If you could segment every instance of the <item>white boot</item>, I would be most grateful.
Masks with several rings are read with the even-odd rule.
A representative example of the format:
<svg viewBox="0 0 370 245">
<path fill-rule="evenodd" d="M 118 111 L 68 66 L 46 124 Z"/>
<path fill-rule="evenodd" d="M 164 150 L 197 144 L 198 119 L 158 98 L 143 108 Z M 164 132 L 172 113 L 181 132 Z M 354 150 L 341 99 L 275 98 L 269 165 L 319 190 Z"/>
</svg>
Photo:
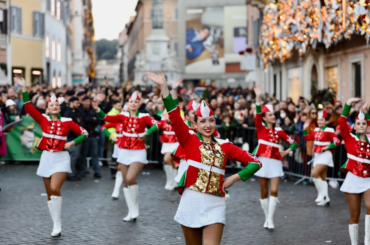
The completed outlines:
<svg viewBox="0 0 370 245">
<path fill-rule="evenodd" d="M 265 221 L 263 227 L 267 229 L 268 227 L 268 219 L 269 203 L 269 199 L 267 198 L 265 199 L 260 199 L 261 206 L 264 212 L 265 216 Z"/>
<path fill-rule="evenodd" d="M 175 190 L 173 189 L 177 188 L 177 181 L 176 183 L 175 179 L 177 175 L 177 169 L 173 168 L 171 170 L 172 175 L 171 176 L 171 190 Z"/>
<path fill-rule="evenodd" d="M 114 199 L 118 199 L 120 191 L 121 186 L 123 182 L 122 173 L 119 171 L 117 171 L 116 174 L 115 184 L 114 189 L 112 194 L 112 198 Z"/>
<path fill-rule="evenodd" d="M 139 215 L 139 211 L 138 194 L 138 185 L 131 185 L 133 186 L 129 186 L 130 194 L 131 192 L 132 204 L 132 208 L 131 217 L 134 221 Z"/>
<path fill-rule="evenodd" d="M 274 229 L 274 225 L 273 218 L 278 201 L 279 202 L 277 197 L 271 196 L 270 195 L 269 205 L 268 216 L 267 223 L 268 229 Z"/>
<path fill-rule="evenodd" d="M 365 233 L 364 244 L 366 245 L 370 245 L 370 215 L 365 215 Z"/>
<path fill-rule="evenodd" d="M 166 176 L 166 183 L 164 189 L 169 190 L 171 190 L 171 183 L 170 179 L 172 174 L 171 175 L 172 171 L 172 166 L 168 165 L 164 165 L 164 169 Z"/>
<path fill-rule="evenodd" d="M 330 199 L 328 193 L 328 185 L 327 181 L 320 180 L 323 182 L 321 184 L 322 188 L 322 192 L 324 196 L 324 199 L 320 202 L 316 204 L 319 206 L 329 206 L 330 204 Z"/>
<path fill-rule="evenodd" d="M 53 230 L 51 234 L 52 237 L 59 237 L 61 234 L 62 229 L 61 220 L 61 215 L 62 201 L 62 197 L 60 196 L 51 196 L 51 205 L 53 214 L 52 218 L 53 216 L 54 221 Z"/>
<path fill-rule="evenodd" d="M 358 224 L 350 224 L 349 227 L 349 232 L 351 243 L 351 245 L 358 245 Z"/>
<path fill-rule="evenodd" d="M 52 219 L 54 225 L 53 211 L 52 206 L 52 201 L 50 200 L 47 202 L 50 215 Z"/>
<path fill-rule="evenodd" d="M 316 188 L 318 192 L 318 195 L 315 201 L 316 203 L 321 202 L 324 200 L 324 195 L 322 190 L 323 182 L 321 178 L 312 178 Z"/>
<path fill-rule="evenodd" d="M 123 221 L 128 222 L 134 220 L 131 218 L 132 208 L 132 200 L 131 193 L 129 189 L 124 187 L 123 190 L 124 195 L 128 210 L 128 212 L 127 216 L 123 218 Z"/>
</svg>

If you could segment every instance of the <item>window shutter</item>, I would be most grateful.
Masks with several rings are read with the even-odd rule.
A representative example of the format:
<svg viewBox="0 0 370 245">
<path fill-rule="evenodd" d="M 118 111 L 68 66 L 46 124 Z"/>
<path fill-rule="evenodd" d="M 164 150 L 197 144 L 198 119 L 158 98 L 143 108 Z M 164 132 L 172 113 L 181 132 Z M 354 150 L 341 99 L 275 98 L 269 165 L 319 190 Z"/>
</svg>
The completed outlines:
<svg viewBox="0 0 370 245">
<path fill-rule="evenodd" d="M 14 20 L 16 19 L 12 17 L 16 14 L 16 8 L 12 6 L 11 7 L 11 14 L 10 21 L 11 31 L 15 31 L 16 30 L 16 26 L 15 26 L 16 24 Z"/>
<path fill-rule="evenodd" d="M 44 37 L 45 35 L 45 14 L 43 13 L 39 13 L 39 30 L 40 30 L 39 32 L 41 37 Z"/>
<path fill-rule="evenodd" d="M 20 8 L 16 8 L 17 12 L 16 17 L 17 21 L 17 25 L 16 30 L 18 33 L 22 34 L 22 9 Z"/>
<path fill-rule="evenodd" d="M 37 36 L 38 35 L 37 30 L 37 23 L 38 25 L 37 20 L 37 14 L 38 14 L 35 10 L 33 13 L 33 36 Z"/>
<path fill-rule="evenodd" d="M 3 16 L 4 20 L 3 18 L 2 28 L 2 32 L 3 34 L 7 34 L 8 32 L 8 13 L 7 9 L 4 9 L 3 12 Z"/>
</svg>

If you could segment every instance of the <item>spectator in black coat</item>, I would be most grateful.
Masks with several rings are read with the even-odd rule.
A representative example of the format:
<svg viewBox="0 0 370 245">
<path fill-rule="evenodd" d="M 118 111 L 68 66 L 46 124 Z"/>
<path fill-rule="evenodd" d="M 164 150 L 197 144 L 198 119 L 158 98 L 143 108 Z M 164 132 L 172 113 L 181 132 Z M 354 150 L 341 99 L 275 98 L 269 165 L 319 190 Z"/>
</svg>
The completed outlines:
<svg viewBox="0 0 370 245">
<path fill-rule="evenodd" d="M 82 146 L 81 159 L 79 168 L 80 174 L 83 178 L 86 174 L 86 162 L 85 164 L 86 157 L 91 157 L 91 160 L 94 171 L 94 178 L 101 178 L 99 162 L 98 155 L 98 144 L 100 124 L 100 119 L 95 110 L 91 106 L 91 100 L 88 96 L 82 97 L 82 106 L 80 110 L 84 127 L 89 133 L 89 137 L 83 142 Z"/>
<path fill-rule="evenodd" d="M 77 97 L 73 97 L 69 98 L 69 104 L 66 110 L 63 115 L 63 117 L 70 118 L 76 123 L 82 127 L 85 128 L 84 121 L 82 120 L 82 116 L 80 111 L 79 109 L 80 105 L 79 101 Z M 79 157 L 81 152 L 81 148 L 82 144 L 78 144 L 80 145 L 75 145 L 71 147 L 69 151 L 71 160 L 71 165 L 72 173 L 68 174 L 67 179 L 68 180 L 74 181 L 81 180 L 80 176 L 78 176 L 76 169 L 77 161 Z M 77 137 L 79 136 L 74 133 L 75 132 L 70 131 L 67 137 L 67 142 L 69 142 L 73 140 Z"/>
</svg>

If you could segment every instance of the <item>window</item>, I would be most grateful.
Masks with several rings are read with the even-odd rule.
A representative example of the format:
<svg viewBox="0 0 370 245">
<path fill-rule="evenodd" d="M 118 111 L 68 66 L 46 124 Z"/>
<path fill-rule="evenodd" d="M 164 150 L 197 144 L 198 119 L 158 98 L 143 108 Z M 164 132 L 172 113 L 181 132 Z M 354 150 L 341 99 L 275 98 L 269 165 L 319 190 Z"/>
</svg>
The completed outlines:
<svg viewBox="0 0 370 245">
<path fill-rule="evenodd" d="M 338 67 L 336 66 L 334 67 L 330 67 L 326 68 L 326 74 L 327 87 L 332 89 L 333 91 L 333 92 L 337 93 L 338 91 L 338 80 L 339 82 L 338 75 Z"/>
<path fill-rule="evenodd" d="M 43 37 L 44 35 L 44 31 L 45 15 L 43 13 L 36 11 L 34 11 L 33 14 L 33 21 L 34 19 L 33 26 L 33 34 L 34 36 L 38 36 Z"/>
<path fill-rule="evenodd" d="M 0 30 L 2 34 L 7 34 L 8 28 L 8 13 L 6 9 L 0 9 L 0 17 L 1 15 L 0 22 Z"/>
<path fill-rule="evenodd" d="M 51 0 L 51 15 L 54 16 L 55 16 L 55 1 L 57 0 Z"/>
<path fill-rule="evenodd" d="M 61 6 L 60 1 L 57 1 L 57 5 L 55 6 L 57 6 L 56 11 L 57 20 L 60 20 L 61 18 Z"/>
<path fill-rule="evenodd" d="M 297 103 L 299 98 L 302 94 L 302 86 L 303 88 L 302 81 L 302 68 L 300 67 L 298 68 L 292 68 L 288 70 L 289 91 L 288 95 L 292 98 L 295 103 Z"/>
<path fill-rule="evenodd" d="M 62 84 L 61 85 L 62 82 L 61 75 L 60 72 L 57 80 L 57 86 L 60 88 Z"/>
<path fill-rule="evenodd" d="M 46 36 L 45 39 L 45 56 L 46 58 L 50 58 L 50 43 L 49 36 Z"/>
<path fill-rule="evenodd" d="M 43 73 L 42 69 L 31 69 L 31 83 L 34 84 L 42 84 Z"/>
<path fill-rule="evenodd" d="M 361 89 L 362 85 L 361 80 L 361 62 L 357 62 L 352 64 L 352 69 L 354 85 L 354 96 L 357 97 L 362 97 Z"/>
<path fill-rule="evenodd" d="M 52 42 L 52 60 L 55 60 L 56 58 L 56 45 L 54 44 L 56 44 L 54 40 Z"/>
<path fill-rule="evenodd" d="M 21 34 L 22 32 L 22 9 L 19 7 L 15 6 L 11 6 L 11 31 L 14 32 Z"/>
<path fill-rule="evenodd" d="M 61 48 L 61 43 L 58 43 L 57 46 L 57 61 L 60 62 L 61 62 L 61 56 L 62 55 L 61 51 L 62 53 Z"/>
</svg>

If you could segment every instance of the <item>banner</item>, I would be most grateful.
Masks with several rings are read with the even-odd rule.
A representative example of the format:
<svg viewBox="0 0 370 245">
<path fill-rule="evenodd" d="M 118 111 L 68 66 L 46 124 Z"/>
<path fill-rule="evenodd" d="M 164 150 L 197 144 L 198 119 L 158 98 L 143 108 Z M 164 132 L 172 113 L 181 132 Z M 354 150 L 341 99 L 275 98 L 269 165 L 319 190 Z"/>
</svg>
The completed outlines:
<svg viewBox="0 0 370 245">
<path fill-rule="evenodd" d="M 28 116 L 23 116 L 21 123 L 16 125 L 10 132 L 6 134 L 6 142 L 8 155 L 1 157 L 1 160 L 8 160 L 25 161 L 27 160 L 32 161 L 36 161 L 40 160 L 41 154 L 42 152 L 37 149 L 36 147 L 38 143 L 42 136 L 42 131 L 39 125 L 34 121 L 32 117 Z"/>
</svg>

